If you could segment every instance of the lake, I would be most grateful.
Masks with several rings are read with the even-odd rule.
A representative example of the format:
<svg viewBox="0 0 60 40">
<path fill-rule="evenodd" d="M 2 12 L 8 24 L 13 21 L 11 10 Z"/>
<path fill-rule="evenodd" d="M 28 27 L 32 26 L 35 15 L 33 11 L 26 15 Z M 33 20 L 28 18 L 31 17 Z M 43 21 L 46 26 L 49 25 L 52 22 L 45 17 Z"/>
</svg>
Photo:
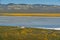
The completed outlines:
<svg viewBox="0 0 60 40">
<path fill-rule="evenodd" d="M 0 25 L 3 26 L 20 26 L 33 27 L 43 27 L 47 28 L 45 27 L 50 28 L 59 28 L 60 26 L 60 17 L 36 17 L 30 16 L 32 17 L 28 16 L 30 17 L 24 16 L 0 16 Z"/>
</svg>

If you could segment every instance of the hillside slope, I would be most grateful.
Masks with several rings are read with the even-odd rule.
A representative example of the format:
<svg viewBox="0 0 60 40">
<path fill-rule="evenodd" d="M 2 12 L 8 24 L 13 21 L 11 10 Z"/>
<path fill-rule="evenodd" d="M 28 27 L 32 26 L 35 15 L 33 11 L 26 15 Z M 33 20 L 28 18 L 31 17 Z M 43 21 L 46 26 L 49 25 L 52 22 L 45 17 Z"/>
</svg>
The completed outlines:
<svg viewBox="0 0 60 40">
<path fill-rule="evenodd" d="M 41 4 L 31 4 L 33 5 L 29 4 L 5 4 L 7 5 L 3 4 L 1 5 L 0 6 L 0 13 L 60 13 L 60 6 L 55 5 L 51 5 Z"/>
</svg>

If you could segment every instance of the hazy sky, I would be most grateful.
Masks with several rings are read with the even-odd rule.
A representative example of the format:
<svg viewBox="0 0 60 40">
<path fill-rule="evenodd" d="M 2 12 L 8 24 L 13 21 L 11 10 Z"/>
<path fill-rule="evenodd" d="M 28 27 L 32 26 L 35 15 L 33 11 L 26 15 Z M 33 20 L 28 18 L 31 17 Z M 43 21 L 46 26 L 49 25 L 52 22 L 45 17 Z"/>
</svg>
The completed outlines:
<svg viewBox="0 0 60 40">
<path fill-rule="evenodd" d="M 50 4 L 54 5 L 52 4 L 56 5 L 60 5 L 60 0 L 1 0 L 1 3 L 7 4 L 8 3 L 18 3 L 16 4 L 20 3 L 29 4 Z"/>
</svg>

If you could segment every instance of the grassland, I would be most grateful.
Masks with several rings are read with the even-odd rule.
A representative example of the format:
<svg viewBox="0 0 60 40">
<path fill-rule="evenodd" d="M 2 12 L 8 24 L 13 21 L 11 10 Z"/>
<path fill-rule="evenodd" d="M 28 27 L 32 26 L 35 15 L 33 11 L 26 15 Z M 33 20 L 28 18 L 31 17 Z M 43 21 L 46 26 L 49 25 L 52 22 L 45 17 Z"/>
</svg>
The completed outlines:
<svg viewBox="0 0 60 40">
<path fill-rule="evenodd" d="M 48 17 L 60 17 L 60 13 L 0 13 L 0 16 L 37 16 Z"/>
<path fill-rule="evenodd" d="M 7 26 L 0 26 L 0 40 L 60 40 L 60 30 L 53 30 L 43 29 L 31 28 L 23 28 L 23 29 L 19 27 Z"/>
</svg>

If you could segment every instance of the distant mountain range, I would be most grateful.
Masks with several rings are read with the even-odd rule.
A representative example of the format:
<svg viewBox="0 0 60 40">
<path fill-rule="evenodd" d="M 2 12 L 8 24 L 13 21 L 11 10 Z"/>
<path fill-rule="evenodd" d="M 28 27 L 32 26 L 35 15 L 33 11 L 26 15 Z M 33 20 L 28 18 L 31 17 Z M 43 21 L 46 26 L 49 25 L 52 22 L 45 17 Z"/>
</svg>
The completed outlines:
<svg viewBox="0 0 60 40">
<path fill-rule="evenodd" d="M 31 12 L 38 13 L 36 12 L 41 13 L 60 13 L 60 6 L 56 5 L 51 5 L 39 4 L 15 4 L 12 3 L 8 4 L 0 4 L 0 13 L 7 12 L 12 13 L 15 12 L 15 13 L 19 12 L 17 13 L 22 12 L 27 12 L 25 13 Z"/>
</svg>

